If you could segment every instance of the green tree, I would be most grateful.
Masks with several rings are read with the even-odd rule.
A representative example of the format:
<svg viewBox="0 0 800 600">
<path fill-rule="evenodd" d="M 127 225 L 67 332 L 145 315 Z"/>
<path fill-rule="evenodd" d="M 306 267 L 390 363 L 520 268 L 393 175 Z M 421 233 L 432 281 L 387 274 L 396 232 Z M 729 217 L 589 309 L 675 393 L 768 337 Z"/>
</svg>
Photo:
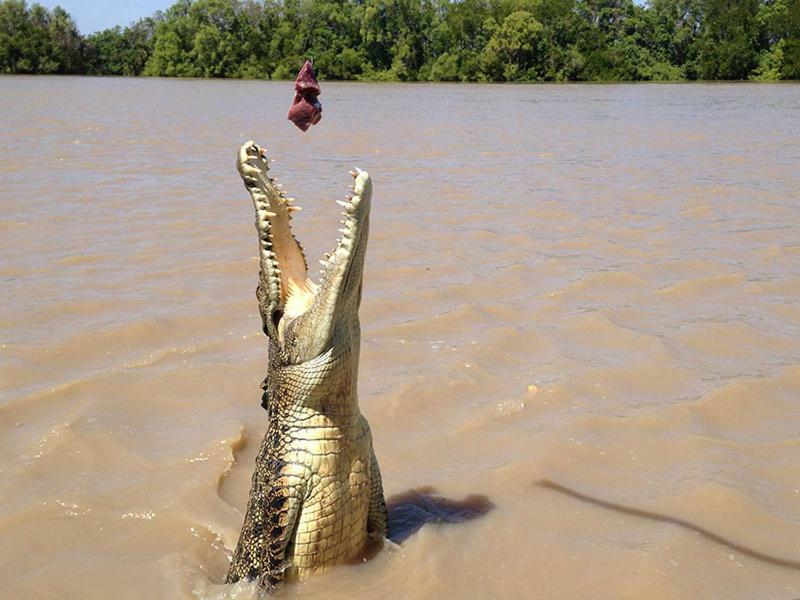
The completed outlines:
<svg viewBox="0 0 800 600">
<path fill-rule="evenodd" d="M 764 43 L 759 56 L 759 63 L 753 75 L 758 79 L 774 80 L 779 78 L 792 79 L 800 79 L 800 0 L 763 0 L 760 5 L 757 17 L 763 35 Z"/>
<path fill-rule="evenodd" d="M 50 45 L 50 58 L 57 67 L 57 72 L 63 74 L 75 74 L 83 72 L 84 65 L 83 56 L 82 39 L 74 22 L 70 15 L 59 6 L 55 6 L 48 20 L 48 34 Z"/>
<path fill-rule="evenodd" d="M 156 27 L 153 52 L 145 65 L 144 74 L 152 76 L 182 76 L 186 77 L 199 76 L 198 71 L 192 63 L 190 57 L 193 41 L 194 32 L 189 13 L 192 5 L 191 0 L 179 0 L 164 13 L 164 18 Z"/>
<path fill-rule="evenodd" d="M 123 29 L 118 26 L 90 35 L 85 41 L 85 57 L 88 74 L 97 74 L 133 76 L 141 75 L 148 60 L 153 51 L 156 22 L 155 18 L 145 18 Z"/>
<path fill-rule="evenodd" d="M 426 79 L 428 75 L 424 69 L 420 78 L 420 68 L 430 64 L 429 45 L 437 20 L 436 8 L 429 0 L 365 0 L 356 12 L 359 23 L 359 35 L 361 39 L 361 48 L 367 64 L 365 70 L 368 76 L 380 78 L 406 80 Z"/>
<path fill-rule="evenodd" d="M 63 9 L 57 6 L 51 11 L 35 3 L 29 10 L 24 0 L 6 0 L 0 4 L 0 72 L 9 73 L 44 73 L 73 74 L 83 72 L 84 68 L 82 40 L 72 19 Z"/>
<path fill-rule="evenodd" d="M 199 0 L 191 6 L 189 13 L 190 32 L 188 59 L 198 77 L 222 77 L 238 75 L 238 64 L 242 58 L 238 41 L 238 21 L 236 11 L 236 3 L 229 0 Z"/>
<path fill-rule="evenodd" d="M 784 79 L 800 79 L 800 0 L 788 0 L 788 7 L 784 18 L 783 39 L 785 43 L 783 50 L 783 60 L 781 68 L 781 74 Z"/>
<path fill-rule="evenodd" d="M 678 69 L 684 78 L 695 79 L 699 76 L 698 72 L 697 59 L 700 49 L 703 14 L 703 8 L 700 0 L 652 0 L 647 10 L 654 22 L 653 39 L 661 54 L 670 65 Z"/>
<path fill-rule="evenodd" d="M 441 0 L 435 7 L 436 19 L 431 29 L 430 38 L 429 64 L 427 68 L 429 79 L 437 81 L 476 81 L 485 79 L 481 66 L 482 53 L 491 35 L 486 25 L 496 26 L 493 8 L 488 0 L 463 0 L 456 2 Z"/>
<path fill-rule="evenodd" d="M 545 27 L 529 12 L 524 10 L 517 10 L 508 15 L 495 29 L 484 50 L 481 60 L 484 72 L 488 79 L 499 81 L 534 81 L 542 78 L 545 68 L 543 61 L 545 40 L 543 32 Z"/>
<path fill-rule="evenodd" d="M 545 39 L 542 61 L 544 66 L 544 79 L 552 81 L 564 81 L 576 79 L 583 68 L 585 60 L 578 46 L 578 42 L 585 24 L 581 19 L 577 7 L 576 0 L 539 0 L 530 4 L 532 13 L 544 26 L 543 35 Z"/>
<path fill-rule="evenodd" d="M 759 25 L 757 17 L 759 8 L 759 0 L 704 0 L 704 13 L 703 32 L 698 61 L 698 75 L 704 79 L 727 79 L 731 80 L 746 79 L 758 64 L 759 46 Z"/>
</svg>

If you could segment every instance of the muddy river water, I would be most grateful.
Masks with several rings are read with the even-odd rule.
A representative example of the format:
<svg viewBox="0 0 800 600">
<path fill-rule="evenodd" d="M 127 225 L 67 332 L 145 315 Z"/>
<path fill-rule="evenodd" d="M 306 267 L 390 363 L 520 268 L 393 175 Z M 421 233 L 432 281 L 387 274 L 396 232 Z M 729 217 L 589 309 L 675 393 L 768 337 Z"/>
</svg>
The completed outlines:
<svg viewBox="0 0 800 600">
<path fill-rule="evenodd" d="M 252 588 L 221 585 L 241 525 L 255 453 L 266 424 L 258 387 L 265 373 L 266 348 L 254 295 L 258 269 L 252 206 L 233 165 L 236 147 L 252 137 L 275 156 L 274 170 L 303 207 L 294 224 L 312 263 L 334 245 L 341 198 L 354 165 L 370 171 L 375 187 L 361 318 L 360 405 L 370 422 L 399 540 L 364 563 L 342 566 L 285 590 L 286 596 L 308 598 L 485 598 L 800 599 L 800 85 L 649 85 L 491 86 L 323 84 L 323 122 L 304 135 L 285 120 L 292 83 L 264 82 L 3 77 L 0 88 L 0 596 L 14 599 L 252 598 Z"/>
</svg>

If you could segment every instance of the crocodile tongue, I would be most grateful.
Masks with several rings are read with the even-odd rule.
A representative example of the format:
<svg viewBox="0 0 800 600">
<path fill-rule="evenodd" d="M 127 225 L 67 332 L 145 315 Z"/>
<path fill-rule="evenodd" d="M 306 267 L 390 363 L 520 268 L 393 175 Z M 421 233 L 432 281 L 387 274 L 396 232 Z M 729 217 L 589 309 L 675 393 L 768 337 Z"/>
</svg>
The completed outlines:
<svg viewBox="0 0 800 600">
<path fill-rule="evenodd" d="M 303 131 L 307 131 L 311 125 L 318 123 L 321 119 L 322 106 L 318 99 L 321 90 L 314 73 L 311 61 L 306 60 L 295 81 L 295 95 L 287 117 L 292 122 Z"/>
</svg>

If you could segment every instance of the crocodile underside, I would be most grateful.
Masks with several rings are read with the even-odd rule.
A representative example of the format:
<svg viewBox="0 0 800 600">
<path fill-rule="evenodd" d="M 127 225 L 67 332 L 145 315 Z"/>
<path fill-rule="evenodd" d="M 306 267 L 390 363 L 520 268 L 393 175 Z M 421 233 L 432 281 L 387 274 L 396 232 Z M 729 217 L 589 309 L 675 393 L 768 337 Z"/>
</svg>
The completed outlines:
<svg viewBox="0 0 800 600">
<path fill-rule="evenodd" d="M 274 589 L 287 579 L 294 579 L 361 556 L 370 539 L 381 540 L 386 536 L 387 518 L 379 468 L 374 454 L 369 425 L 358 409 L 357 384 L 360 332 L 358 316 L 371 201 L 371 183 L 367 172 L 350 172 L 354 179 L 351 195 L 339 202 L 344 208 L 342 234 L 334 251 L 325 257 L 319 281 L 309 279 L 303 250 L 291 232 L 292 214 L 299 209 L 270 174 L 265 151 L 251 141 L 241 146 L 236 165 L 255 205 L 260 259 L 259 285 L 256 293 L 269 348 L 267 376 L 264 382 L 263 402 L 268 414 L 266 433 L 257 458 L 245 520 L 226 580 L 256 579 L 263 588 Z"/>
</svg>

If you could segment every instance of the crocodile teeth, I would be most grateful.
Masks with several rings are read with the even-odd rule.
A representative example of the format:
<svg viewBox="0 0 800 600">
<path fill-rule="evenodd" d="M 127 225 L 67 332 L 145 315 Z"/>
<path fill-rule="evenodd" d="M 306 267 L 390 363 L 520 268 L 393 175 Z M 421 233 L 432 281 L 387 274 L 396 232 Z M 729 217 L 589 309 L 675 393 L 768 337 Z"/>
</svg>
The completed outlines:
<svg viewBox="0 0 800 600">
<path fill-rule="evenodd" d="M 357 177 L 357 173 L 355 171 L 351 170 L 350 169 L 349 174 L 355 179 Z"/>
<path fill-rule="evenodd" d="M 292 205 L 286 207 L 289 212 L 294 212 L 301 211 L 303 207 L 299 206 L 290 206 Z"/>
<path fill-rule="evenodd" d="M 336 200 L 336 203 L 343 207 L 347 208 L 349 203 L 341 200 Z"/>
</svg>

